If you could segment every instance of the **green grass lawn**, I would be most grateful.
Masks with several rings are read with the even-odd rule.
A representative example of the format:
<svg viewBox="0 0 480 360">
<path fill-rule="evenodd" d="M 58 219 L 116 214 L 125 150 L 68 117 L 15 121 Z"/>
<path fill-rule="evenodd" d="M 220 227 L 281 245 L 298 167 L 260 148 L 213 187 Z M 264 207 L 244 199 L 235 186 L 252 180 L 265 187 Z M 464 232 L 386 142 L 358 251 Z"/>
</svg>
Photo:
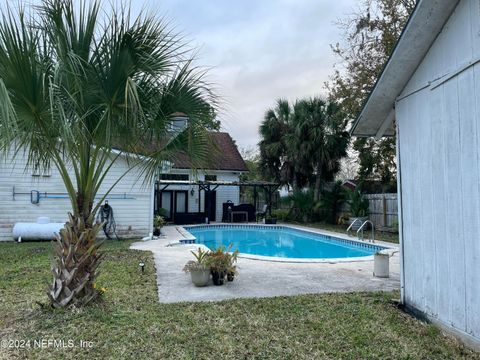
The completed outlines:
<svg viewBox="0 0 480 360">
<path fill-rule="evenodd" d="M 292 224 L 296 224 L 315 228 L 322 229 L 329 231 L 337 232 L 346 234 L 346 231 L 348 226 L 344 225 L 335 225 L 322 222 L 306 223 L 298 223 L 292 222 Z M 399 237 L 398 233 L 389 232 L 383 231 L 375 231 L 375 239 L 377 240 L 394 243 L 399 244 Z M 371 231 L 369 230 L 364 232 L 364 239 L 371 239 Z M 356 236 L 355 232 L 350 233 L 354 236 Z"/>
<path fill-rule="evenodd" d="M 390 303 L 391 298 L 398 298 L 398 293 L 371 293 L 315 295 L 261 299 L 232 300 L 213 303 L 197 303 L 161 304 L 157 303 L 157 290 L 153 259 L 150 253 L 128 250 L 130 242 L 109 242 L 104 248 L 108 255 L 100 270 L 99 285 L 109 288 L 102 302 L 87 308 L 54 311 L 40 307 L 37 302 L 46 302 L 45 289 L 50 278 L 49 271 L 50 244 L 42 243 L 0 244 L 0 340 L 23 340 L 48 339 L 73 340 L 77 346 L 80 340 L 93 342 L 92 348 L 8 350 L 0 348 L 0 358 L 60 359 L 259 359 L 377 358 L 382 359 L 422 359 L 480 358 L 451 338 L 443 336 L 436 328 L 414 319 L 399 310 Z M 146 261 L 146 273 L 142 276 L 137 265 L 140 260 Z"/>
</svg>

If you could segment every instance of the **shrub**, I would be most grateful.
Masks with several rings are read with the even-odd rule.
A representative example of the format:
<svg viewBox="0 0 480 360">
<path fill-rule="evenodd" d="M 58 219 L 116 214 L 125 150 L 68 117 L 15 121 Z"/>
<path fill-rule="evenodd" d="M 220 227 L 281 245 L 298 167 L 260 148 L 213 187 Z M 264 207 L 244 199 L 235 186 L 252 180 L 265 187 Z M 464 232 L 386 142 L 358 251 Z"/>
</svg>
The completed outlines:
<svg viewBox="0 0 480 360">
<path fill-rule="evenodd" d="M 337 224 L 337 214 L 340 208 L 341 204 L 345 201 L 347 196 L 346 191 L 343 187 L 341 181 L 336 181 L 333 185 L 329 190 L 324 190 L 322 193 L 322 197 L 320 202 L 316 205 L 318 210 L 321 214 L 323 219 L 332 224 Z"/>
<path fill-rule="evenodd" d="M 369 210 L 369 201 L 364 196 L 358 187 L 354 190 L 349 191 L 348 196 L 349 198 L 348 202 L 350 206 L 351 213 L 353 217 L 361 217 L 368 216 Z"/>
<path fill-rule="evenodd" d="M 290 213 L 292 217 L 292 220 L 303 222 L 314 220 L 315 216 L 315 202 L 313 198 L 313 193 L 311 190 L 305 191 L 300 191 L 295 192 L 289 196 L 291 203 L 291 209 Z"/>
<path fill-rule="evenodd" d="M 291 219 L 290 210 L 288 209 L 277 209 L 272 212 L 272 215 L 281 221 L 288 221 Z"/>
<path fill-rule="evenodd" d="M 157 215 L 154 219 L 154 228 L 158 229 L 160 230 L 166 223 L 165 218 L 163 216 Z"/>
</svg>

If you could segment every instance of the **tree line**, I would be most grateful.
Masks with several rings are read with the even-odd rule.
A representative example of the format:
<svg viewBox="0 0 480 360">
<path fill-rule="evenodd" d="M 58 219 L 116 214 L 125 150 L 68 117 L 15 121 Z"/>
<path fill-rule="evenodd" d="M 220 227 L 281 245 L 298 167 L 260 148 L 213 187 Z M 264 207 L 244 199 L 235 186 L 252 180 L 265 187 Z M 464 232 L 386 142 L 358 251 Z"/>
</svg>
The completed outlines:
<svg viewBox="0 0 480 360">
<path fill-rule="evenodd" d="M 372 138 L 350 138 L 348 131 L 352 123 L 357 117 L 394 47 L 409 16 L 415 5 L 415 0 L 363 0 L 357 12 L 338 22 L 338 26 L 342 33 L 342 42 L 331 46 L 332 50 L 339 60 L 329 81 L 325 87 L 329 92 L 325 98 L 315 97 L 297 100 L 291 105 L 287 100 L 279 99 L 274 107 L 267 110 L 260 126 L 259 161 L 259 169 L 263 177 L 286 185 L 294 192 L 306 187 L 312 190 L 314 199 L 317 203 L 321 198 L 323 185 L 333 180 L 340 169 L 342 159 L 353 156 L 358 165 L 357 180 L 364 182 L 379 182 L 382 186 L 382 191 L 396 187 L 395 138 L 386 138 L 379 140 Z"/>
</svg>

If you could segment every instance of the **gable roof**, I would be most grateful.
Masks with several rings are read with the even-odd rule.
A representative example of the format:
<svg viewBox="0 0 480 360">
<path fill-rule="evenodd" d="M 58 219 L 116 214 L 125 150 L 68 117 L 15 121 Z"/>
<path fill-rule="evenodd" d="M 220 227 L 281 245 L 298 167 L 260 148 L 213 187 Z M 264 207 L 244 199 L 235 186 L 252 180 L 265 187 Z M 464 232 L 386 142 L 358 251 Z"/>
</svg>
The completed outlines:
<svg viewBox="0 0 480 360">
<path fill-rule="evenodd" d="M 227 132 L 209 132 L 214 145 L 217 149 L 217 151 L 213 151 L 205 170 L 245 171 L 249 171 L 232 137 Z M 192 166 L 188 155 L 180 153 L 173 163 L 173 168 L 178 169 L 190 169 Z"/>
<path fill-rule="evenodd" d="M 392 53 L 368 98 L 360 114 L 354 123 L 350 131 L 354 136 L 363 137 L 375 136 L 379 138 L 383 136 L 395 136 L 394 121 L 394 110 L 395 100 L 402 91 L 414 73 L 457 5 L 460 0 L 419 0 L 406 25 Z"/>
</svg>

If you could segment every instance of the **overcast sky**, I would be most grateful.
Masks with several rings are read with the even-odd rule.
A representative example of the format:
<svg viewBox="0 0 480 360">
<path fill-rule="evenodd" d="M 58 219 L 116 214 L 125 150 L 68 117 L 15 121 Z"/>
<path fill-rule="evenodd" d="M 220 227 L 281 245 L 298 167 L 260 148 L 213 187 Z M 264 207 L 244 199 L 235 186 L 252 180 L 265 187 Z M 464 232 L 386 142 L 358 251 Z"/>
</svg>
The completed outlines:
<svg viewBox="0 0 480 360">
<path fill-rule="evenodd" d="M 208 79 L 216 84 L 218 92 L 223 99 L 224 111 L 220 114 L 223 130 L 228 131 L 237 142 L 240 148 L 254 147 L 259 141 L 258 128 L 266 109 L 274 105 L 276 99 L 281 97 L 291 100 L 301 97 L 325 94 L 324 84 L 332 73 L 335 60 L 329 45 L 338 42 L 340 32 L 334 22 L 353 12 L 359 0 L 202 0 L 132 0 L 133 13 L 137 13 L 141 8 L 152 9 L 168 18 L 180 32 L 186 35 L 191 44 L 198 48 L 198 65 L 211 67 Z M 103 0 L 107 5 L 111 0 Z M 29 0 L 35 3 L 40 0 Z"/>
<path fill-rule="evenodd" d="M 226 104 L 225 111 L 220 116 L 224 129 L 229 132 L 241 148 L 256 146 L 259 140 L 258 128 L 266 109 L 274 105 L 276 99 L 281 97 L 293 100 L 300 97 L 325 94 L 324 84 L 332 73 L 335 60 L 329 45 L 338 42 L 340 32 L 335 23 L 339 19 L 352 13 L 358 0 L 244 0 L 238 1 L 216 0 L 201 1 L 189 0 L 161 0 L 159 9 L 170 18 L 176 25 L 199 49 L 199 63 L 213 67 L 210 73 L 210 79 L 218 85 L 218 89 Z"/>
</svg>

